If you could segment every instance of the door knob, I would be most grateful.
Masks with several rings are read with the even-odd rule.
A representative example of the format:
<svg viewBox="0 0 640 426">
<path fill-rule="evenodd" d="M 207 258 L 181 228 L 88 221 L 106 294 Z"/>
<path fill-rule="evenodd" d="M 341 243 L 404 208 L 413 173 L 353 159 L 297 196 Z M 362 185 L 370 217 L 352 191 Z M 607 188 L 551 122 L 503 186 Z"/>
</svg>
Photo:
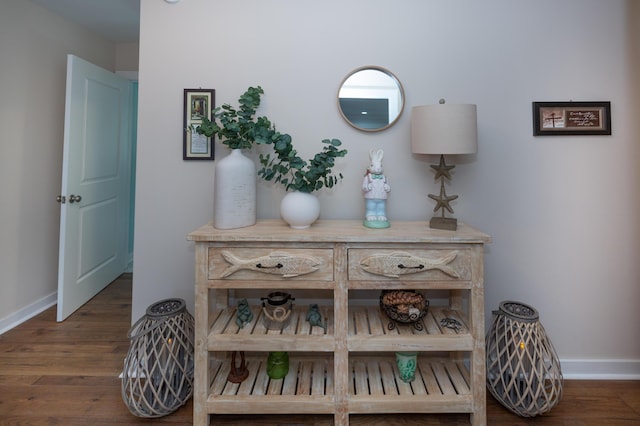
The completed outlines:
<svg viewBox="0 0 640 426">
<path fill-rule="evenodd" d="M 70 194 L 68 198 L 69 203 L 80 202 L 82 198 L 80 195 L 78 195 Z"/>
<path fill-rule="evenodd" d="M 62 204 L 66 203 L 66 201 L 65 196 L 61 195 L 57 195 L 59 196 L 56 196 L 56 201 Z"/>
</svg>

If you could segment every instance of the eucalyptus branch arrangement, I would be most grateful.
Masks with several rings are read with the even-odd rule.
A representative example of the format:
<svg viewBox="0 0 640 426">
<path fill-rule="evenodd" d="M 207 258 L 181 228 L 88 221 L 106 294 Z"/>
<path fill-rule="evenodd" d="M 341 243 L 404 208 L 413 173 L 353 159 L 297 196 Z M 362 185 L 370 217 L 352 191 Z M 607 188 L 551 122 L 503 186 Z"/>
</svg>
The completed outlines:
<svg viewBox="0 0 640 426">
<path fill-rule="evenodd" d="M 264 92 L 261 86 L 247 88 L 246 92 L 241 95 L 238 101 L 239 105 L 238 110 L 229 104 L 225 104 L 213 110 L 213 120 L 203 116 L 202 123 L 198 126 L 194 126 L 189 130 L 208 137 L 217 136 L 223 144 L 232 149 L 251 149 L 254 143 L 269 143 L 275 132 L 272 124 L 266 116 L 254 117 L 261 101 L 261 96 Z"/>
<path fill-rule="evenodd" d="M 286 191 L 293 190 L 308 193 L 318 190 L 324 187 L 331 188 L 344 177 L 341 173 L 335 174 L 331 173 L 336 158 L 343 157 L 347 154 L 347 149 L 338 149 L 342 143 L 339 139 L 326 139 L 321 142 L 325 145 L 321 151 L 315 154 L 312 159 L 305 161 L 297 155 L 297 151 L 293 148 L 291 136 L 287 134 L 282 134 L 275 132 L 270 139 L 273 144 L 275 156 L 260 154 L 259 159 L 262 166 L 258 173 L 264 180 L 282 184 Z"/>
<path fill-rule="evenodd" d="M 330 188 L 343 178 L 342 173 L 336 174 L 331 173 L 336 157 L 344 157 L 347 153 L 347 149 L 339 149 L 342 143 L 339 139 L 326 139 L 322 141 L 325 147 L 311 159 L 306 161 L 299 157 L 292 144 L 291 136 L 277 132 L 275 127 L 266 116 L 255 117 L 264 91 L 261 86 L 248 88 L 238 99 L 239 108 L 226 104 L 214 109 L 211 120 L 205 116 L 199 126 L 192 126 L 189 130 L 208 137 L 217 136 L 223 144 L 232 149 L 250 149 L 256 144 L 273 146 L 275 156 L 260 154 L 259 160 L 263 168 L 257 172 L 264 180 L 283 184 L 286 191 L 293 190 L 309 193 L 325 187 Z"/>
</svg>

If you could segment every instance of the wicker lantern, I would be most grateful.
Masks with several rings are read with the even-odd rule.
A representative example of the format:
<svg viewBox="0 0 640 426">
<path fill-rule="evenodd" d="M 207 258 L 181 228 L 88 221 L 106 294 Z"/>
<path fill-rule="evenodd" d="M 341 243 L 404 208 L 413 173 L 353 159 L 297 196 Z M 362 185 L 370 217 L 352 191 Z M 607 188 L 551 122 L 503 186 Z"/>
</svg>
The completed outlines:
<svg viewBox="0 0 640 426">
<path fill-rule="evenodd" d="M 486 336 L 486 359 L 487 385 L 490 392 L 499 402 L 514 413 L 523 417 L 533 417 L 547 412 L 557 405 L 562 396 L 563 378 L 558 358 L 552 344 L 540 322 L 537 310 L 525 304 L 511 301 L 502 301 L 499 306 L 499 310 L 494 312 L 493 322 Z"/>
<path fill-rule="evenodd" d="M 130 347 L 124 365 L 121 389 L 122 396 L 131 413 L 139 417 L 155 418 L 170 414 L 186 403 L 193 393 L 194 342 L 194 320 L 187 310 L 183 299 L 168 299 L 156 303 L 148 307 L 145 315 L 134 324 L 129 331 Z"/>
</svg>

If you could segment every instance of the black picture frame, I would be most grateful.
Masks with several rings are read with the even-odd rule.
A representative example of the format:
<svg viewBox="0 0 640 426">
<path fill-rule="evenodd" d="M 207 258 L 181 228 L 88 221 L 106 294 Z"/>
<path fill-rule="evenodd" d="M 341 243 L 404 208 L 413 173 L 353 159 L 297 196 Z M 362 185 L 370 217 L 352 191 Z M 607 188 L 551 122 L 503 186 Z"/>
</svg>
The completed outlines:
<svg viewBox="0 0 640 426">
<path fill-rule="evenodd" d="M 611 106 L 609 101 L 600 101 L 596 102 L 532 102 L 533 116 L 533 136 L 593 135 L 611 135 Z"/>
<path fill-rule="evenodd" d="M 203 135 L 199 135 L 195 130 L 202 121 L 202 117 L 206 117 L 213 120 L 213 111 L 215 108 L 215 89 L 184 89 L 184 106 L 183 129 L 183 160 L 206 160 L 210 161 L 215 159 L 214 148 L 214 138 L 209 138 Z"/>
</svg>

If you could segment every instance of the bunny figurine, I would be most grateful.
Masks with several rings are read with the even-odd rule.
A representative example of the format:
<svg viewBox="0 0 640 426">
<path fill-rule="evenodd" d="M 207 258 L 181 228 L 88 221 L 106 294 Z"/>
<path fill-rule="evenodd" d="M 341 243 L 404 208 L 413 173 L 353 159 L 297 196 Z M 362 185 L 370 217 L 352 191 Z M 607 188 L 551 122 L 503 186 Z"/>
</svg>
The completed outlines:
<svg viewBox="0 0 640 426">
<path fill-rule="evenodd" d="M 382 161 L 384 153 L 382 149 L 370 150 L 370 158 L 371 162 L 364 177 L 362 188 L 364 194 L 366 205 L 366 211 L 364 223 L 364 227 L 375 228 L 388 228 L 390 225 L 386 215 L 386 201 L 390 188 L 386 177 L 383 173 Z"/>
</svg>

